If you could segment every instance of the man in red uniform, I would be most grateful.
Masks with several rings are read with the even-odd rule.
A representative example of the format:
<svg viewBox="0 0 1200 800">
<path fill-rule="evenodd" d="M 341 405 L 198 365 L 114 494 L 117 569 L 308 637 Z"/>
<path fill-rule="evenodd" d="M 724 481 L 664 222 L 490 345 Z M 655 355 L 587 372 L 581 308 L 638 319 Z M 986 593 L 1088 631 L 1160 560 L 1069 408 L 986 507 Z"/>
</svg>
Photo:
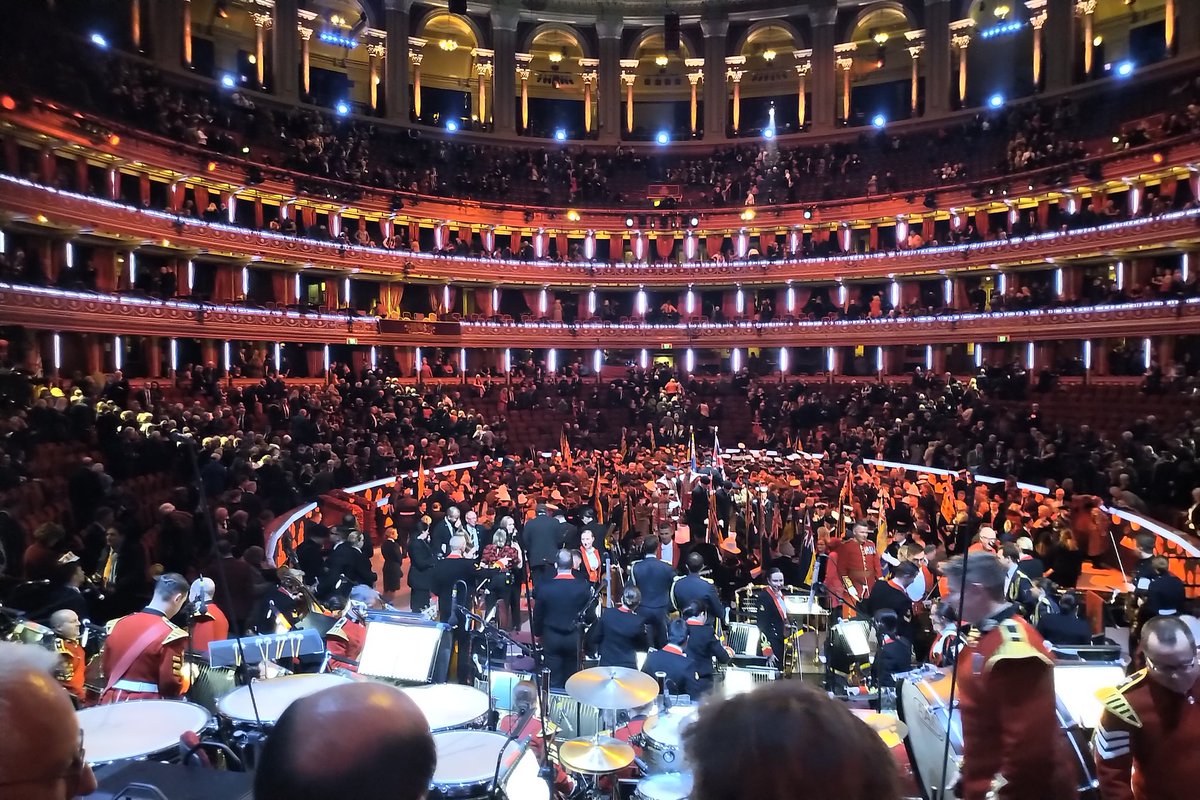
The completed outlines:
<svg viewBox="0 0 1200 800">
<path fill-rule="evenodd" d="M 85 699 L 86 658 L 84 650 L 79 641 L 81 633 L 81 622 L 77 613 L 69 609 L 63 609 L 53 613 L 49 621 L 55 635 L 55 649 L 60 658 L 59 680 L 80 706 Z"/>
<path fill-rule="evenodd" d="M 102 659 L 107 682 L 99 704 L 106 704 L 123 700 L 173 698 L 184 695 L 188 682 L 183 669 L 183 659 L 187 644 L 187 632 L 171 623 L 169 619 L 179 613 L 187 596 L 188 582 L 178 573 L 165 573 L 158 578 L 151 601 L 143 610 L 110 622 Z"/>
<path fill-rule="evenodd" d="M 870 527 L 864 523 L 854 523 L 851 538 L 836 545 L 831 554 L 826 569 L 826 583 L 831 609 L 836 614 L 840 614 L 842 605 L 849 603 L 857 604 L 869 594 L 876 581 L 882 577 L 882 569 L 879 556 L 874 545 L 870 540 Z"/>
<path fill-rule="evenodd" d="M 192 583 L 189 598 L 192 605 L 190 647 L 193 652 L 207 654 L 210 642 L 229 639 L 229 622 L 223 611 L 213 602 L 215 591 L 215 583 L 209 578 L 201 577 Z"/>
<path fill-rule="evenodd" d="M 963 622 L 971 624 L 975 631 L 958 657 L 958 686 L 964 754 L 961 775 L 963 800 L 1065 800 L 1076 798 L 1079 777 L 1067 750 L 1067 741 L 1057 718 L 1052 658 L 1041 636 L 1004 598 L 1005 568 L 994 555 L 973 552 L 968 558 L 956 557 L 941 566 L 949 586 L 948 604 L 957 609 L 961 601 Z"/>
<path fill-rule="evenodd" d="M 1177 617 L 1157 617 L 1147 622 L 1141 631 L 1146 668 L 1130 676 L 1125 683 L 1100 695 L 1105 706 L 1093 741 L 1102 800 L 1182 800 L 1196 797 L 1200 781 L 1200 760 L 1194 756 L 1200 749 L 1200 661 L 1194 636 L 1184 621 Z"/>
<path fill-rule="evenodd" d="M 344 614 L 326 635 L 326 646 L 331 658 L 331 667 L 357 672 L 357 664 L 365 644 L 366 630 L 365 614 L 368 609 L 383 609 L 382 596 L 376 591 L 364 585 L 357 585 L 352 590 Z"/>
</svg>

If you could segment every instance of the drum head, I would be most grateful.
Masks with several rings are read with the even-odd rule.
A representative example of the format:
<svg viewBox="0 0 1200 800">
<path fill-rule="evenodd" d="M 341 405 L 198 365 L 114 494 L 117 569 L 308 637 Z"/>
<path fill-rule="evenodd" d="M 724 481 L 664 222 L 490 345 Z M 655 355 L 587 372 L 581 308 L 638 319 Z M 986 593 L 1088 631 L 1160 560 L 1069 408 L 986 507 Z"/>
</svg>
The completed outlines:
<svg viewBox="0 0 1200 800">
<path fill-rule="evenodd" d="M 487 785 L 491 782 L 498 758 L 507 738 L 504 734 L 486 731 L 444 731 L 433 735 L 437 756 L 437 765 L 432 782 L 435 788 L 446 790 L 464 786 Z M 515 757 L 521 747 L 515 742 L 508 742 L 508 757 Z"/>
<path fill-rule="evenodd" d="M 188 702 L 177 700 L 146 699 L 129 701 L 94 707 L 77 712 L 77 717 L 85 739 L 88 764 L 97 765 L 124 759 L 139 759 L 175 747 L 181 735 L 189 731 L 198 733 L 208 726 L 211 717 L 206 709 Z"/>
<path fill-rule="evenodd" d="M 698 706 L 676 706 L 654 718 L 648 719 L 643 728 L 643 734 L 647 739 L 660 745 L 678 747 L 682 746 L 682 735 L 686 728 L 696 720 L 698 713 Z"/>
<path fill-rule="evenodd" d="M 474 687 L 450 684 L 431 685 L 407 688 L 402 690 L 415 702 L 425 716 L 431 731 L 447 730 L 465 726 L 486 715 L 490 709 L 488 694 Z"/>
<path fill-rule="evenodd" d="M 693 776 L 689 773 L 668 773 L 649 777 L 639 782 L 636 788 L 636 796 L 645 800 L 686 800 L 691 794 L 693 786 Z"/>
<path fill-rule="evenodd" d="M 239 687 L 219 700 L 217 706 L 220 714 L 236 722 L 251 723 L 258 721 L 267 725 L 274 725 L 282 714 L 293 701 L 325 689 L 349 683 L 351 679 L 339 675 L 327 674 L 302 674 L 285 676 L 269 680 L 255 681 L 253 685 L 253 702 L 249 686 Z"/>
</svg>

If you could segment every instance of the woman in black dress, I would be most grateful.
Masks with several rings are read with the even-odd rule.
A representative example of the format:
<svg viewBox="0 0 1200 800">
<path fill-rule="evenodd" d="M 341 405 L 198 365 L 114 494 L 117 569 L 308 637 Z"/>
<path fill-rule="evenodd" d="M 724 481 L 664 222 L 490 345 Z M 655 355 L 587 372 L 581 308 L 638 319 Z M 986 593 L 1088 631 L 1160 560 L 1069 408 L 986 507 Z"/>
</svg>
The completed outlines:
<svg viewBox="0 0 1200 800">
<path fill-rule="evenodd" d="M 388 604 L 392 604 L 396 593 L 400 591 L 403 574 L 402 566 L 404 555 L 398 543 L 398 530 L 394 527 L 388 527 L 385 532 L 385 539 L 381 546 L 383 561 L 383 584 L 384 588 L 383 597 Z"/>
<path fill-rule="evenodd" d="M 411 590 L 410 607 L 413 612 L 420 612 L 430 605 L 433 576 L 433 568 L 437 560 L 430 541 L 430 517 L 424 516 L 418 524 L 415 538 L 411 539 L 409 545 L 410 563 L 408 583 Z"/>
</svg>

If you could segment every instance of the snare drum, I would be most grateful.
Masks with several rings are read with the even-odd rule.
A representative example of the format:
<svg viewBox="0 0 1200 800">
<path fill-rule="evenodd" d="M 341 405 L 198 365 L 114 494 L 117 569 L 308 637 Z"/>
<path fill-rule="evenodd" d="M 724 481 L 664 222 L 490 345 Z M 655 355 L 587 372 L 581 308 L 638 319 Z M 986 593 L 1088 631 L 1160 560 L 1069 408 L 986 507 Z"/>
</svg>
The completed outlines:
<svg viewBox="0 0 1200 800">
<path fill-rule="evenodd" d="M 473 729 L 484 728 L 487 724 L 491 708 L 488 694 L 473 687 L 454 684 L 439 684 L 406 688 L 401 690 L 415 702 L 425 716 L 431 730 L 435 732 L 462 728 Z"/>
<path fill-rule="evenodd" d="M 437 765 L 431 784 L 429 797 L 433 800 L 455 798 L 466 800 L 485 800 L 489 797 L 498 759 L 508 739 L 504 734 L 486 731 L 443 731 L 433 735 L 437 756 Z M 521 746 L 515 742 L 508 742 L 505 752 L 508 758 L 517 758 Z"/>
<path fill-rule="evenodd" d="M 181 736 L 188 732 L 200 733 L 209 726 L 212 717 L 207 710 L 189 702 L 177 700 L 146 699 L 135 700 L 88 708 L 76 713 L 86 743 L 88 763 L 95 766 L 128 759 L 145 760 L 161 760 L 176 751 Z"/>
<path fill-rule="evenodd" d="M 239 687 L 217 701 L 217 708 L 220 715 L 237 725 L 254 726 L 274 726 L 283 713 L 294 701 L 325 689 L 350 683 L 352 679 L 330 674 L 300 674 L 253 682 L 253 699 L 249 686 Z"/>
<path fill-rule="evenodd" d="M 693 786 L 693 776 L 689 773 L 668 773 L 666 774 L 654 775 L 644 779 L 637 784 L 633 796 L 635 800 L 688 800 L 691 794 Z"/>
<path fill-rule="evenodd" d="M 697 719 L 698 706 L 675 706 L 657 717 L 647 721 L 641 734 L 643 750 L 642 757 L 647 766 L 647 773 L 653 775 L 663 773 L 686 772 L 691 770 L 684 756 L 682 739 L 683 731 Z"/>
</svg>

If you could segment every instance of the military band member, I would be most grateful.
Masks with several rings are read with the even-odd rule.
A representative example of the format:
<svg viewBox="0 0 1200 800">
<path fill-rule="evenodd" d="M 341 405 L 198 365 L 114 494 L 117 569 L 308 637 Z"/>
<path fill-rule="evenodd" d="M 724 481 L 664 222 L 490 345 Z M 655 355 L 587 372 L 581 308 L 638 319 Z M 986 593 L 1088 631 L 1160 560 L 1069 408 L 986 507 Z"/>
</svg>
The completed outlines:
<svg viewBox="0 0 1200 800">
<path fill-rule="evenodd" d="M 188 682 L 183 669 L 183 658 L 187 645 L 187 632 L 171 623 L 170 619 L 179 613 L 185 601 L 189 587 L 185 579 L 177 573 L 165 573 L 158 578 L 151 601 L 143 610 L 110 622 L 102 658 L 104 673 L 107 677 L 106 687 L 101 696 L 100 705 L 124 700 L 172 698 L 180 697 L 186 691 Z"/>
<path fill-rule="evenodd" d="M 352 589 L 342 617 L 338 621 L 326 634 L 326 647 L 331 658 L 331 666 L 357 672 L 359 659 L 365 643 L 366 631 L 365 615 L 368 609 L 383 609 L 382 598 L 378 592 L 364 585 L 358 585 Z"/>
<path fill-rule="evenodd" d="M 193 582 L 189 594 L 189 598 L 192 608 L 190 623 L 191 632 L 190 639 L 190 648 L 194 653 L 207 654 L 210 642 L 229 639 L 230 626 L 225 614 L 213 601 L 215 594 L 215 583 L 209 578 L 202 577 Z"/>
<path fill-rule="evenodd" d="M 1200 688 L 1200 668 L 1195 637 L 1183 619 L 1176 617 L 1158 617 L 1147 622 L 1141 631 L 1146 668 L 1130 676 L 1124 684 L 1101 695 L 1104 707 L 1093 741 L 1102 800 L 1179 800 L 1194 798 L 1200 785 L 1200 759 L 1194 757 L 1200 747 L 1200 704 L 1196 704 Z"/>
<path fill-rule="evenodd" d="M 828 590 L 831 610 L 840 615 L 842 606 L 846 604 L 856 605 L 869 595 L 875 583 L 882 578 L 882 565 L 874 544 L 870 540 L 870 527 L 864 523 L 856 523 L 852 530 L 852 538 L 836 545 L 832 552 L 826 570 L 826 585 Z"/>
<path fill-rule="evenodd" d="M 952 559 L 941 566 L 949 586 L 948 604 L 962 607 L 963 622 L 973 625 L 975 632 L 959 655 L 958 679 L 964 756 L 960 797 L 964 800 L 1064 800 L 1077 797 L 1077 777 L 1068 754 L 1066 738 L 1057 718 L 1052 656 L 1039 633 L 1004 598 L 1006 570 L 997 557 L 980 552 Z"/>
<path fill-rule="evenodd" d="M 61 662 L 58 674 L 59 680 L 79 705 L 85 700 L 86 654 L 80 642 L 82 624 L 75 610 L 64 609 L 52 613 L 49 622 L 55 634 L 54 646 Z"/>
<path fill-rule="evenodd" d="M 757 611 L 756 616 L 757 626 L 768 646 L 764 653 L 768 658 L 768 663 L 782 669 L 784 656 L 787 622 L 787 616 L 783 593 L 784 577 L 781 569 L 773 568 L 769 572 L 767 586 L 760 590 L 756 599 Z"/>
</svg>

